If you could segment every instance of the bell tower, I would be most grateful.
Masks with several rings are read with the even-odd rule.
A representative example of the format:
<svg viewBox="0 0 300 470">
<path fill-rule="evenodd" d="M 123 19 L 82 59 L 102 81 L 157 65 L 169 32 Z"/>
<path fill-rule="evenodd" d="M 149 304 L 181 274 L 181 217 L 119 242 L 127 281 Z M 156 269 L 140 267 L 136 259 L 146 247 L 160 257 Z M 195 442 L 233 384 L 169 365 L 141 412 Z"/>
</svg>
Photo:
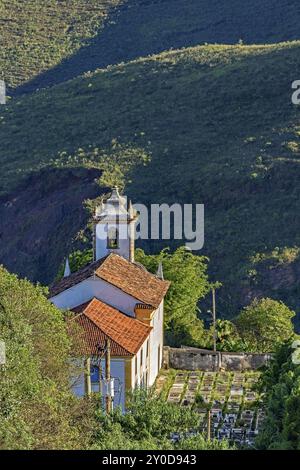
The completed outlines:
<svg viewBox="0 0 300 470">
<path fill-rule="evenodd" d="M 131 202 L 127 203 L 127 197 L 120 196 L 117 186 L 113 190 L 110 197 L 106 201 L 96 208 L 94 219 L 94 255 L 96 261 L 111 253 L 115 253 L 129 260 L 134 263 L 135 235 L 135 226 L 137 219 L 137 214 L 132 205 Z"/>
</svg>

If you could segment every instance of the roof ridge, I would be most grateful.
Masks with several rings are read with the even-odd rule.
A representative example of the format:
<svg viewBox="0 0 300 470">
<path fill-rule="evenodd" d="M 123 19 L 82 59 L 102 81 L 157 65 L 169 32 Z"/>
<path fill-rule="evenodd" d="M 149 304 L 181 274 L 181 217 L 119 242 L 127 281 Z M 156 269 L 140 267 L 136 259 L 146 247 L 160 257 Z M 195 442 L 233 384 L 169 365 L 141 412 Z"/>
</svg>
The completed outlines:
<svg viewBox="0 0 300 470">
<path fill-rule="evenodd" d="M 66 278 L 61 279 L 59 282 L 50 287 L 49 298 L 54 297 L 80 283 L 89 279 L 98 278 L 115 287 L 121 291 L 141 302 L 149 304 L 157 309 L 165 296 L 170 286 L 170 282 L 161 279 L 138 264 L 134 263 L 115 253 L 111 253 L 96 261 L 88 264 Z"/>
<path fill-rule="evenodd" d="M 93 298 L 91 301 L 91 302 L 95 300 L 97 302 L 99 302 L 115 310 L 126 317 L 140 324 L 141 324 L 148 329 L 151 330 L 154 328 L 150 326 L 141 321 L 135 317 L 134 317 L 123 312 L 117 308 L 100 299 L 96 298 L 98 297 L 93 297 Z M 151 306 L 151 307 L 155 309 L 155 308 Z"/>
<path fill-rule="evenodd" d="M 164 280 L 159 277 L 154 273 L 153 273 L 146 268 L 146 267 L 140 263 L 133 261 L 133 262 L 128 259 L 123 257 L 117 253 L 108 253 L 110 254 L 106 256 L 107 260 L 109 257 L 116 257 L 120 258 L 125 261 L 134 266 L 147 273 L 159 281 L 165 283 L 171 284 L 171 282 L 167 280 Z M 105 265 L 104 264 L 106 260 L 101 264 Z"/>
<path fill-rule="evenodd" d="M 90 304 L 94 301 L 101 303 L 107 306 L 116 311 L 127 318 L 140 324 L 147 329 L 151 330 L 154 328 L 150 326 L 141 321 L 135 317 L 128 315 L 124 312 L 120 311 L 118 308 L 114 307 L 106 302 L 97 298 L 98 297 L 93 297 L 88 303 L 85 309 L 84 310 L 81 314 L 85 314 L 86 309 L 88 308 Z"/>
<path fill-rule="evenodd" d="M 89 306 L 91 303 L 95 301 L 103 304 L 118 312 L 131 320 L 132 320 L 142 325 L 148 329 L 151 330 L 154 328 L 146 324 L 137 318 L 129 315 L 108 303 L 96 297 L 94 297 L 89 301 L 81 305 L 86 305 L 83 311 L 79 313 L 72 318 L 73 319 L 77 318 L 80 315 L 84 315 L 86 310 Z M 148 305 L 152 308 L 155 308 L 150 305 Z M 141 305 L 145 305 L 147 304 L 143 304 Z"/>
</svg>

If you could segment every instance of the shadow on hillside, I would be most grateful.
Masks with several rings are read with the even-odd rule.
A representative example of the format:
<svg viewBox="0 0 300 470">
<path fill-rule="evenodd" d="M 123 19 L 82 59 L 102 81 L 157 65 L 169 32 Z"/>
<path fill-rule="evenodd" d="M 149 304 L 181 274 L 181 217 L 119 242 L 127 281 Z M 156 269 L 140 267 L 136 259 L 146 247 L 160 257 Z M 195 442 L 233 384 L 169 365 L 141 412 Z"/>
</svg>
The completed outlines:
<svg viewBox="0 0 300 470">
<path fill-rule="evenodd" d="M 173 48 L 178 48 L 199 45 L 206 43 L 235 44 L 240 40 L 247 44 L 260 44 L 299 39 L 300 7 L 298 0 L 287 0 L 280 2 L 276 0 L 249 0 L 247 5 L 239 0 L 233 0 L 221 6 L 219 0 L 159 0 L 129 0 L 126 4 L 116 9 L 111 15 L 104 29 L 91 41 L 89 45 L 81 48 L 78 52 L 55 67 L 38 76 L 31 81 L 19 87 L 13 94 L 21 94 L 31 92 L 39 88 L 49 87 L 74 78 L 86 72 L 142 57 Z"/>
<path fill-rule="evenodd" d="M 54 279 L 62 262 L 74 247 L 72 243 L 77 234 L 87 222 L 88 214 L 83 205 L 83 200 L 96 198 L 99 194 L 107 192 L 107 188 L 100 188 L 94 181 L 100 174 L 99 170 L 79 168 L 46 168 L 40 171 L 31 173 L 19 186 L 13 193 L 0 199 L 0 262 L 10 271 L 34 281 L 38 281 L 47 284 Z"/>
</svg>

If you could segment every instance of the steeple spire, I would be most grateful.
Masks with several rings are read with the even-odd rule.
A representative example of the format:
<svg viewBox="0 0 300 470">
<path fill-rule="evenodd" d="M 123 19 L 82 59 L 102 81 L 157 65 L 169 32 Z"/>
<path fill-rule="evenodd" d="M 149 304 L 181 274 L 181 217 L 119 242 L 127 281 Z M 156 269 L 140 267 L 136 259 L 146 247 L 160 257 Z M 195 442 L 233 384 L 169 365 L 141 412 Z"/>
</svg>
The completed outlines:
<svg viewBox="0 0 300 470">
<path fill-rule="evenodd" d="M 164 280 L 163 265 L 161 261 L 158 266 L 157 274 L 157 278 L 158 277 L 162 280 Z"/>
<path fill-rule="evenodd" d="M 71 275 L 71 271 L 70 267 L 69 258 L 67 257 L 65 265 L 64 276 L 64 278 L 69 277 Z"/>
</svg>

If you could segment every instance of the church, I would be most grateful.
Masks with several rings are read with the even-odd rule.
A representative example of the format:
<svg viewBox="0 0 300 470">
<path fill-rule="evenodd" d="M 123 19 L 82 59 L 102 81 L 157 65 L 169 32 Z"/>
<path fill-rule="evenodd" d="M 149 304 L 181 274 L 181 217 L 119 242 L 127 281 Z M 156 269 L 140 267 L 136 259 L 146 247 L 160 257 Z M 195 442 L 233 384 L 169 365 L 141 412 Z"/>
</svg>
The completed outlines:
<svg viewBox="0 0 300 470">
<path fill-rule="evenodd" d="M 87 383 L 87 372 L 84 368 L 72 382 L 73 392 L 79 396 L 87 395 L 88 390 L 99 391 L 105 368 L 105 359 L 101 355 L 109 338 L 110 350 L 110 368 L 114 386 L 112 391 L 114 406 L 120 406 L 125 409 L 126 393 L 139 386 L 149 387 L 153 385 L 162 366 L 163 354 L 163 341 L 164 299 L 170 284 L 164 280 L 162 266 L 159 266 L 157 275 L 148 272 L 145 267 L 134 261 L 135 239 L 135 227 L 138 217 L 131 203 L 127 204 L 127 198 L 121 196 L 116 187 L 109 198 L 96 209 L 94 219 L 94 261 L 76 272 L 71 273 L 67 262 L 64 277 L 50 288 L 50 301 L 60 309 L 73 312 L 73 319 L 79 327 L 83 339 L 82 354 L 82 362 L 91 364 Z"/>
</svg>

